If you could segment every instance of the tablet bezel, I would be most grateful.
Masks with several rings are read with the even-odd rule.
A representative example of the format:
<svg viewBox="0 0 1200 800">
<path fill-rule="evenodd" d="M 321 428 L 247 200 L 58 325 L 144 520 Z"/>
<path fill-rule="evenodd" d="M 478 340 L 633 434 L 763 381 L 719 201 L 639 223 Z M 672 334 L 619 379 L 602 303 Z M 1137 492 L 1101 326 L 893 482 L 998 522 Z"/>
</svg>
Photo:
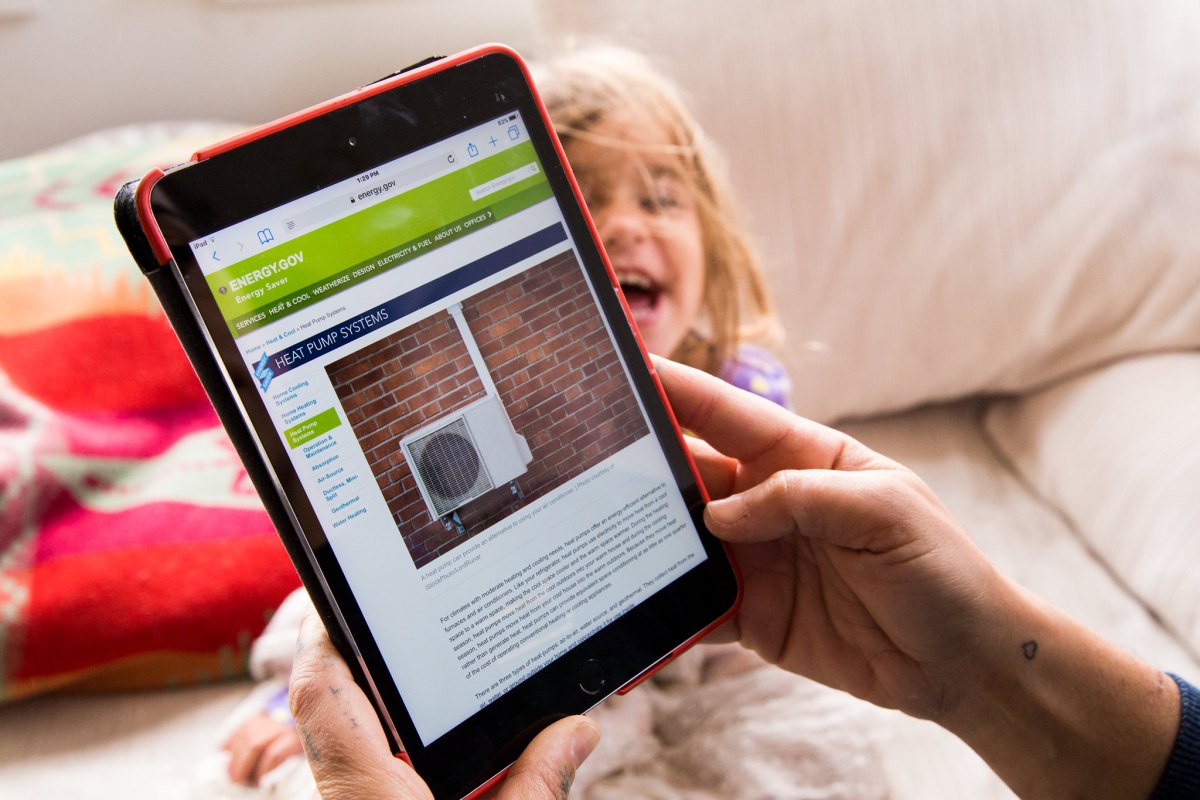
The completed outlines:
<svg viewBox="0 0 1200 800">
<path fill-rule="evenodd" d="M 330 604 L 355 652 L 342 655 L 360 661 L 370 685 L 364 687 L 375 703 L 394 747 L 405 744 L 408 758 L 439 797 L 461 797 L 478 790 L 502 773 L 539 730 L 564 715 L 583 712 L 617 689 L 631 683 L 733 613 L 741 592 L 736 573 L 723 545 L 703 529 L 704 491 L 617 290 L 595 292 L 608 321 L 708 556 L 693 569 L 430 744 L 422 744 L 315 513 L 223 321 L 188 243 L 194 240 L 514 110 L 520 112 L 578 250 L 585 273 L 596 288 L 617 286 L 558 143 L 521 60 L 506 48 L 494 46 L 470 52 L 370 86 L 198 153 L 195 160 L 162 175 L 145 190 L 142 225 L 168 248 L 181 293 L 188 298 L 245 419 L 295 528 L 280 533 L 300 540 L 323 584 L 307 587 L 315 602 Z M 599 675 L 607 680 L 597 693 L 589 683 Z"/>
</svg>

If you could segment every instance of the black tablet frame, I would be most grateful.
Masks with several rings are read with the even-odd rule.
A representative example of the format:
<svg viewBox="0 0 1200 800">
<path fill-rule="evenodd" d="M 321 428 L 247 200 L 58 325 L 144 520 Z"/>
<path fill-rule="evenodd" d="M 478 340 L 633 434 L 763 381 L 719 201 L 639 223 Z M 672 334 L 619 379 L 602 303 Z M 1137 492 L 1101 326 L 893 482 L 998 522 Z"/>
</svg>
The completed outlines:
<svg viewBox="0 0 1200 800">
<path fill-rule="evenodd" d="M 639 680 L 734 612 L 741 586 L 726 549 L 703 528 L 704 491 L 626 308 L 543 107 L 519 58 L 505 47 L 491 46 L 426 65 L 200 152 L 193 161 L 124 189 L 117 202 L 118 222 L 136 257 L 149 277 L 249 471 L 332 637 L 376 708 L 395 751 L 406 750 L 406 756 L 439 797 L 458 798 L 480 791 L 501 775 L 537 732 L 558 718 L 588 710 L 605 695 Z M 690 571 L 438 739 L 423 745 L 342 571 L 207 286 L 188 243 L 512 111 L 521 114 L 597 296 L 708 557 Z M 592 691 L 599 674 L 603 691 Z"/>
</svg>

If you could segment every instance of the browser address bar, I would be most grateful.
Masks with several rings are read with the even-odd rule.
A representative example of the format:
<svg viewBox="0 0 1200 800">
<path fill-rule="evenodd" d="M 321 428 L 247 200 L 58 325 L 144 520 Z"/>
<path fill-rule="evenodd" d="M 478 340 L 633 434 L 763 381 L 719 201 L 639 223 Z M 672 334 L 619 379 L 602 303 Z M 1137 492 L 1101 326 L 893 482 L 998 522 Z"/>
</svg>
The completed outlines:
<svg viewBox="0 0 1200 800">
<path fill-rule="evenodd" d="M 332 219 L 342 217 L 357 209 L 358 202 L 368 202 L 378 197 L 407 189 L 430 179 L 454 163 L 452 151 L 444 151 L 401 169 L 382 173 L 363 189 L 349 192 L 341 196 L 295 214 L 285 220 L 285 227 L 289 233 L 296 233 L 314 228 Z"/>
</svg>

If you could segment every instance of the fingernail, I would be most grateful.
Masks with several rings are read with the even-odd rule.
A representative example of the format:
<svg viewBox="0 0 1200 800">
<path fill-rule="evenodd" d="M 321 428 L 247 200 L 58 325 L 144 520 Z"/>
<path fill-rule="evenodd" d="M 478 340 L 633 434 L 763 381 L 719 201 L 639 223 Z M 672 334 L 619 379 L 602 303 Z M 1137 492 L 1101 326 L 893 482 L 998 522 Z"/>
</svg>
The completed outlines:
<svg viewBox="0 0 1200 800">
<path fill-rule="evenodd" d="M 712 522 L 723 527 L 736 525 L 745 515 L 745 504 L 740 494 L 709 502 L 707 511 Z"/>
<path fill-rule="evenodd" d="M 584 716 L 580 720 L 572 734 L 571 745 L 575 766 L 578 768 L 594 750 L 600 740 L 600 731 L 594 722 Z"/>
</svg>

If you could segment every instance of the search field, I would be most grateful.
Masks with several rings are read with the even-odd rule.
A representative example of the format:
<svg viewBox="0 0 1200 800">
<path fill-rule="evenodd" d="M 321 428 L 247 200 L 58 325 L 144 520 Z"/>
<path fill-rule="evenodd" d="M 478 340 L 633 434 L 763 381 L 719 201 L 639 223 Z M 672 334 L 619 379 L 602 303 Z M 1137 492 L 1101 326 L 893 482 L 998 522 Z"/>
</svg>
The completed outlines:
<svg viewBox="0 0 1200 800">
<path fill-rule="evenodd" d="M 469 190 L 470 197 L 475 201 L 501 190 L 531 176 L 538 174 L 539 168 L 537 162 L 532 162 L 510 172 L 492 179 Z"/>
</svg>

